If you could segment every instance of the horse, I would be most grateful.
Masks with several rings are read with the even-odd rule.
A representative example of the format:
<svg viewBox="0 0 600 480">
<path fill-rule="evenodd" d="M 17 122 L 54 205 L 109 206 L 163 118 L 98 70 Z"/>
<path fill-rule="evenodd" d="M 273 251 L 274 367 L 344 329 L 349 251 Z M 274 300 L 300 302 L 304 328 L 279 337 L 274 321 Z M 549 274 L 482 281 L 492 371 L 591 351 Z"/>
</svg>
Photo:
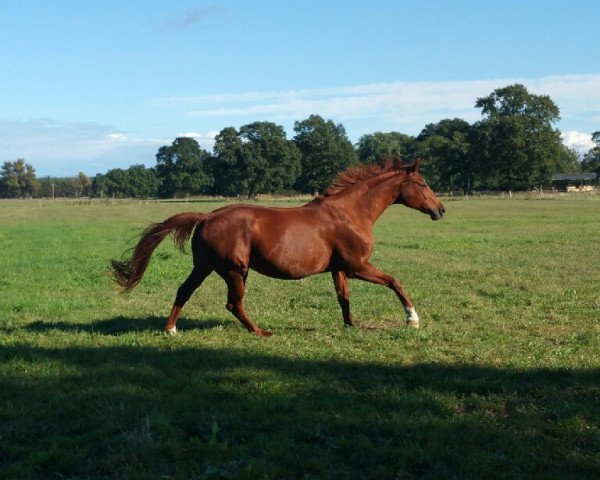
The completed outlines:
<svg viewBox="0 0 600 480">
<path fill-rule="evenodd" d="M 348 279 L 356 279 L 387 286 L 396 294 L 403 306 L 408 327 L 419 328 L 419 318 L 412 302 L 398 280 L 368 263 L 374 248 L 373 224 L 391 204 L 401 204 L 429 215 L 432 220 L 440 220 L 445 212 L 444 206 L 419 173 L 420 158 L 408 165 L 398 158 L 389 158 L 379 163 L 360 165 L 340 173 L 322 194 L 303 206 L 292 208 L 270 208 L 246 204 L 231 204 L 208 213 L 192 212 L 176 214 L 159 223 L 152 224 L 144 230 L 128 261 L 111 260 L 111 273 L 123 292 L 131 291 L 141 280 L 154 250 L 165 237 L 172 233 L 177 246 L 183 251 L 190 236 L 193 261 L 192 271 L 178 289 L 165 329 L 171 336 L 177 333 L 176 323 L 182 309 L 193 293 L 212 272 L 216 272 L 227 284 L 227 308 L 248 331 L 259 336 L 271 336 L 272 332 L 258 327 L 246 314 L 243 301 L 248 275 L 251 269 L 264 275 L 280 279 L 299 279 L 326 272 L 331 274 L 345 326 L 354 326 L 350 311 Z"/>
</svg>

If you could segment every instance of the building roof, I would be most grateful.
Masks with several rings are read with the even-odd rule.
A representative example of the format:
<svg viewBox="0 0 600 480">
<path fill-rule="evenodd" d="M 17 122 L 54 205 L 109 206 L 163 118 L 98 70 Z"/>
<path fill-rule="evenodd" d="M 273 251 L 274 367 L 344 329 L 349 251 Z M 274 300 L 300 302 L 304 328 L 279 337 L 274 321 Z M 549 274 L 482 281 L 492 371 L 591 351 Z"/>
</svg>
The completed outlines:
<svg viewBox="0 0 600 480">
<path fill-rule="evenodd" d="M 589 181 L 596 180 L 597 174 L 592 172 L 590 173 L 558 173 L 553 176 L 552 181 L 563 181 L 567 180 L 572 181 Z"/>
</svg>

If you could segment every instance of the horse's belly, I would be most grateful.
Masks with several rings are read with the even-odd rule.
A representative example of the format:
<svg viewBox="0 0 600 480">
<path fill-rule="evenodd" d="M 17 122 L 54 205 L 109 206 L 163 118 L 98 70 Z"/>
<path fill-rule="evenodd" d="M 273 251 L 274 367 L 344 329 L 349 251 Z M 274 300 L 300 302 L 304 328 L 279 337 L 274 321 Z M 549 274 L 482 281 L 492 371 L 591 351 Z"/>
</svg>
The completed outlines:
<svg viewBox="0 0 600 480">
<path fill-rule="evenodd" d="M 298 279 L 326 271 L 329 265 L 332 253 L 323 240 L 317 237 L 300 239 L 291 234 L 282 236 L 279 241 L 272 245 L 264 244 L 258 245 L 253 250 L 250 261 L 250 267 L 262 274 L 283 279 Z"/>
<path fill-rule="evenodd" d="M 288 263 L 284 261 L 275 262 L 262 258 L 251 258 L 250 267 L 261 274 L 275 278 L 284 279 L 300 279 L 312 275 L 326 271 L 328 264 L 323 262 L 315 263 L 304 263 L 292 262 Z"/>
</svg>

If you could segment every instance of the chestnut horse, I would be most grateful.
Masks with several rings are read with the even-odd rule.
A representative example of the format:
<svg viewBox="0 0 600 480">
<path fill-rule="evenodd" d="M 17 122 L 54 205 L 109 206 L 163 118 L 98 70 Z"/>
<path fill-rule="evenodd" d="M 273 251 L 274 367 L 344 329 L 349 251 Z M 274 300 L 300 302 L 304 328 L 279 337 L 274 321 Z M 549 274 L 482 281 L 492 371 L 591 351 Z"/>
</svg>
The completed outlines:
<svg viewBox="0 0 600 480">
<path fill-rule="evenodd" d="M 405 309 L 408 326 L 419 328 L 419 318 L 410 299 L 396 279 L 368 263 L 374 247 L 372 228 L 375 222 L 390 205 L 399 203 L 427 214 L 434 220 L 441 219 L 446 209 L 419 174 L 419 160 L 410 165 L 388 159 L 384 163 L 358 166 L 341 173 L 323 194 L 304 206 L 293 208 L 269 208 L 240 204 L 227 206 L 208 213 L 181 213 L 148 227 L 142 234 L 129 261 L 112 261 L 112 275 L 125 292 L 131 290 L 140 282 L 155 248 L 168 234 L 173 233 L 176 243 L 182 250 L 188 238 L 192 236 L 193 269 L 179 289 L 165 328 L 171 334 L 176 334 L 176 322 L 184 305 L 209 274 L 215 271 L 227 284 L 228 292 L 226 308 L 252 333 L 263 337 L 273 334 L 256 326 L 245 312 L 243 303 L 246 281 L 250 268 L 270 277 L 282 279 L 299 279 L 319 273 L 331 272 L 345 326 L 353 326 L 349 305 L 348 277 L 386 286 L 395 292 Z"/>
</svg>

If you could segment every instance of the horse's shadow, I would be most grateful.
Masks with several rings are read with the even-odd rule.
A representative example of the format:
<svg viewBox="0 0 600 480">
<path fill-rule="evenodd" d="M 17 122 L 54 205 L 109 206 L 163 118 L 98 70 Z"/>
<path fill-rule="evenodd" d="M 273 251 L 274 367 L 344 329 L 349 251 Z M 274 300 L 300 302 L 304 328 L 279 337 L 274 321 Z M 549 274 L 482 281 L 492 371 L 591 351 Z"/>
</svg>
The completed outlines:
<svg viewBox="0 0 600 480">
<path fill-rule="evenodd" d="M 25 327 L 28 331 L 35 332 L 47 332 L 51 331 L 96 333 L 104 335 L 121 335 L 126 333 L 139 332 L 149 332 L 162 331 L 165 324 L 166 318 L 157 316 L 137 317 L 118 316 L 113 318 L 96 320 L 89 322 L 81 323 L 66 321 L 54 321 L 40 320 L 30 324 Z M 182 317 L 178 323 L 178 328 L 185 331 L 200 330 L 209 330 L 219 328 L 226 328 L 229 323 L 221 319 L 210 319 L 202 321 L 190 320 Z"/>
</svg>

